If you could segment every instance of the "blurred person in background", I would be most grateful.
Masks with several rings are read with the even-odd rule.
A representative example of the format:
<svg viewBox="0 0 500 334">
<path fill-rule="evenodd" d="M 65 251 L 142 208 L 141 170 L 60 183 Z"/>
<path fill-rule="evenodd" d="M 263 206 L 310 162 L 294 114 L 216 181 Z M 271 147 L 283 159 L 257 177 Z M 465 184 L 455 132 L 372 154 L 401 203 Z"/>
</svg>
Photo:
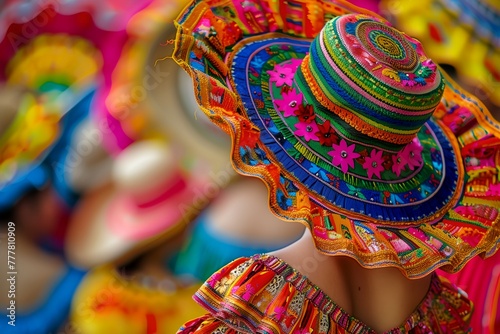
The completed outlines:
<svg viewBox="0 0 500 334">
<path fill-rule="evenodd" d="M 1 300 L 3 320 L 0 324 L 0 332 L 5 333 L 51 333 L 61 327 L 67 319 L 69 308 L 73 294 L 85 272 L 68 265 L 60 254 L 43 246 L 45 241 L 53 236 L 67 218 L 68 208 L 53 186 L 53 176 L 49 156 L 62 131 L 61 118 L 65 107 L 27 90 L 23 88 L 3 85 L 0 89 L 2 109 L 0 125 L 0 202 L 2 247 L 0 251 L 3 271 L 1 285 L 2 291 Z"/>
<path fill-rule="evenodd" d="M 124 28 L 130 14 L 143 6 L 141 0 L 120 13 L 116 11 L 117 7 L 110 2 L 88 0 L 62 4 L 57 1 L 32 2 L 20 1 L 5 1 L 0 11 L 0 80 L 2 84 L 2 103 L 11 102 L 11 115 L 7 107 L 2 109 L 0 140 L 1 152 L 0 208 L 2 220 L 16 228 L 16 262 L 17 270 L 15 295 L 2 296 L 2 304 L 16 302 L 16 321 L 10 325 L 7 320 L 0 324 L 1 333 L 53 333 L 62 327 L 67 318 L 72 296 L 86 271 L 68 264 L 63 254 L 64 248 L 63 240 L 68 218 L 81 193 L 96 186 L 105 179 L 109 178 L 110 160 L 102 145 L 102 137 L 113 129 L 117 134 L 119 122 L 112 123 L 107 115 L 93 113 L 95 98 L 105 91 L 113 68 L 120 54 L 121 46 L 127 38 Z M 2 261 L 7 260 L 7 243 L 2 249 Z"/>
<path fill-rule="evenodd" d="M 185 283 L 173 275 L 164 264 L 164 259 L 169 257 L 182 241 L 186 227 L 185 216 L 192 213 L 191 207 L 188 212 L 182 209 L 191 205 L 192 195 L 200 183 L 180 168 L 177 156 L 166 143 L 158 140 L 140 140 L 130 145 L 115 157 L 111 180 L 102 186 L 85 193 L 73 212 L 66 237 L 66 256 L 69 262 L 81 268 L 87 268 L 89 272 L 76 292 L 71 311 L 71 328 L 79 333 L 171 333 L 184 321 L 201 313 L 200 308 L 186 307 L 194 288 L 189 283 Z"/>
</svg>

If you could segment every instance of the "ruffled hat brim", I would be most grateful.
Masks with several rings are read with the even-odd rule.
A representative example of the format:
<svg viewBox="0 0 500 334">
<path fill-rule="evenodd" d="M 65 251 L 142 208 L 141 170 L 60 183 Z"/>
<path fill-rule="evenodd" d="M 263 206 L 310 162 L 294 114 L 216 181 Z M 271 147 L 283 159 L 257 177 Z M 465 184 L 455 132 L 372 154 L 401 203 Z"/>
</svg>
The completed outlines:
<svg viewBox="0 0 500 334">
<path fill-rule="evenodd" d="M 303 168 L 308 158 L 298 153 L 291 158 L 284 156 L 291 153 L 284 149 L 281 156 L 272 146 L 292 146 L 285 136 L 280 139 L 281 130 L 270 136 L 273 126 L 260 113 L 268 107 L 263 101 L 242 96 L 241 91 L 247 90 L 258 95 L 259 91 L 252 91 L 252 66 L 245 62 L 246 68 L 236 67 L 238 53 L 231 52 L 239 42 L 248 45 L 273 40 L 280 50 L 262 45 L 263 52 L 282 54 L 283 59 L 296 52 L 291 58 L 301 59 L 305 54 L 288 49 L 294 43 L 307 45 L 319 32 L 325 23 L 336 16 L 354 12 L 359 13 L 360 9 L 342 1 L 312 3 L 299 1 L 282 5 L 265 1 L 246 6 L 224 2 L 206 3 L 196 0 L 177 18 L 178 33 L 174 58 L 192 77 L 197 101 L 211 120 L 232 136 L 233 141 L 232 158 L 235 167 L 240 173 L 260 177 L 270 189 L 269 203 L 273 212 L 286 220 L 302 222 L 311 229 L 317 249 L 325 254 L 350 256 L 366 267 L 398 267 L 408 278 L 422 277 L 439 267 L 451 272 L 459 270 L 472 257 L 478 254 L 492 255 L 498 248 L 500 232 L 498 169 L 500 146 L 500 139 L 494 135 L 498 127 L 482 104 L 466 94 L 450 80 L 446 79 L 445 95 L 434 116 L 421 131 L 421 142 L 430 142 L 427 155 L 437 154 L 441 156 L 428 158 L 435 169 L 447 174 L 451 183 L 444 184 L 448 204 L 437 210 L 436 214 L 421 224 L 416 223 L 391 227 L 383 221 L 359 219 L 359 215 L 351 214 L 345 202 L 324 206 L 324 197 L 315 194 L 315 183 L 328 176 L 320 167 L 314 181 L 307 183 L 292 169 Z M 387 200 L 404 204 L 411 201 L 407 198 L 399 198 L 397 193 L 386 190 L 383 194 Z M 244 79 L 234 80 L 232 71 L 245 71 Z M 478 145 L 488 146 L 490 151 L 480 152 Z M 357 197 L 358 189 L 349 189 L 351 197 Z M 422 191 L 424 200 L 426 189 L 417 186 L 415 190 Z M 254 64 L 258 67 L 259 57 L 254 57 Z M 430 183 L 433 175 L 430 170 L 427 175 Z M 324 181 L 335 183 L 339 181 L 330 178 Z M 363 14 L 376 15 L 364 10 Z M 441 157 L 446 163 L 439 165 Z M 415 216 L 422 214 L 416 210 Z"/>
</svg>

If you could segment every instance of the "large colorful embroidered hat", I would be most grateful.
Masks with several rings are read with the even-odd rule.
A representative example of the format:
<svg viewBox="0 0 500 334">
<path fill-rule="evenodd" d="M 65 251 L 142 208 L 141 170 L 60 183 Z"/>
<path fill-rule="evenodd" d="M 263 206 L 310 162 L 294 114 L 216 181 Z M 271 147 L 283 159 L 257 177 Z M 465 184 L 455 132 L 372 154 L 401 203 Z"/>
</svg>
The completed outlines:
<svg viewBox="0 0 500 334">
<path fill-rule="evenodd" d="M 419 1 L 383 0 L 380 4 L 381 9 L 398 28 L 422 41 L 428 55 L 438 63 L 452 66 L 463 82 L 474 87 L 470 90 L 479 98 L 492 101 L 496 106 L 500 106 L 500 2 L 493 0 L 429 0 Z"/>
<path fill-rule="evenodd" d="M 462 105 L 484 119 L 490 114 L 481 104 L 454 86 L 425 54 L 419 42 L 393 28 L 382 18 L 342 1 L 314 2 L 307 1 L 232 3 L 194 1 L 178 18 L 178 30 L 174 59 L 192 75 L 197 100 L 207 115 L 233 138 L 232 161 L 240 173 L 261 177 L 270 188 L 270 208 L 285 220 L 301 221 L 311 229 L 316 247 L 325 254 L 350 256 L 366 267 L 396 266 L 409 277 L 421 277 L 440 266 L 449 271 L 457 271 L 473 256 L 480 253 L 492 254 L 498 247 L 499 193 L 471 194 L 482 199 L 469 199 L 461 151 L 463 146 L 449 127 L 432 115 L 437 108 L 452 112 Z M 492 134 L 498 124 L 489 123 L 483 126 Z M 451 97 L 446 104 L 441 99 L 443 95 Z"/>
</svg>

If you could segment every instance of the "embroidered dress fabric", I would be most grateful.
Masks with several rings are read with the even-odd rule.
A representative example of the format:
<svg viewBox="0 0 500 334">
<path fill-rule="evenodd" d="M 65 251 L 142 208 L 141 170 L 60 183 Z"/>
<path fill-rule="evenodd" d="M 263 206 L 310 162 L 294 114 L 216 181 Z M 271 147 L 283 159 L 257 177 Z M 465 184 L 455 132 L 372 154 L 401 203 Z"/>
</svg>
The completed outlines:
<svg viewBox="0 0 500 334">
<path fill-rule="evenodd" d="M 347 334 L 376 333 L 372 329 L 346 312 L 304 276 L 278 258 L 268 255 L 256 255 L 250 258 L 240 258 L 225 266 L 209 278 L 194 296 L 195 300 L 207 309 L 211 313 L 186 323 L 177 334 L 200 333 L 224 333 L 228 334 L 245 333 L 288 333 Z M 466 333 L 468 328 L 467 322 L 472 309 L 472 304 L 447 281 L 434 274 L 429 291 L 424 299 L 413 313 L 398 327 L 385 333 L 411 333 L 415 334 L 446 333 Z"/>
<path fill-rule="evenodd" d="M 474 304 L 474 310 L 470 322 L 473 334 L 492 334 L 500 332 L 500 253 L 498 252 L 487 260 L 477 257 L 471 260 L 460 272 L 453 274 L 438 271 L 439 275 L 445 277 L 467 293 L 468 297 Z"/>
<path fill-rule="evenodd" d="M 499 186 L 494 182 L 499 179 L 500 159 L 500 142 L 499 135 L 500 129 L 493 119 L 489 118 L 487 121 L 499 130 L 490 132 L 486 131 L 479 121 L 466 109 L 452 104 L 445 110 L 438 110 L 436 114 L 446 124 L 451 128 L 463 144 L 463 152 L 466 163 L 467 172 L 470 178 L 469 185 L 466 190 L 470 200 L 478 200 L 483 195 L 491 196 L 499 192 Z M 452 274 L 438 270 L 439 275 L 445 277 L 462 289 L 467 292 L 468 296 L 474 303 L 474 311 L 471 318 L 472 333 L 492 334 L 500 331 L 500 253 L 496 252 L 492 257 L 485 259 L 477 257 L 468 262 L 466 266 L 459 272 Z"/>
</svg>

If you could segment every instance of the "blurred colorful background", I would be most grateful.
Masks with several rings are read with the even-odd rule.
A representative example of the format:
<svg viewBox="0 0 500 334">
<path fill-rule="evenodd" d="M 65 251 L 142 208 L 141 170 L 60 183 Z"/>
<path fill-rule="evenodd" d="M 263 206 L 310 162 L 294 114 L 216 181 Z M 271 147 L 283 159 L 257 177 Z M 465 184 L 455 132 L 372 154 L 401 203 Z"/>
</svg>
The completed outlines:
<svg viewBox="0 0 500 334">
<path fill-rule="evenodd" d="M 112 333 L 140 334 L 173 333 L 185 322 L 205 312 L 190 299 L 198 286 L 214 271 L 236 258 L 270 251 L 289 245 L 303 234 L 302 226 L 281 221 L 270 213 L 267 204 L 267 189 L 260 180 L 237 176 L 230 164 L 230 140 L 198 110 L 190 77 L 171 59 L 176 30 L 174 19 L 188 2 L 184 0 L 0 0 L 0 307 L 0 333 L 44 334 L 61 333 L 103 334 Z M 418 1 L 386 0 L 353 1 L 355 5 L 367 8 L 385 17 L 396 27 L 421 40 L 428 55 L 456 80 L 481 99 L 500 122 L 500 3 L 495 0 L 422 0 Z M 461 273 L 447 277 L 467 291 L 477 306 L 473 319 L 474 333 L 500 333 L 500 258 L 499 254 L 486 260 L 474 259 Z"/>
</svg>

